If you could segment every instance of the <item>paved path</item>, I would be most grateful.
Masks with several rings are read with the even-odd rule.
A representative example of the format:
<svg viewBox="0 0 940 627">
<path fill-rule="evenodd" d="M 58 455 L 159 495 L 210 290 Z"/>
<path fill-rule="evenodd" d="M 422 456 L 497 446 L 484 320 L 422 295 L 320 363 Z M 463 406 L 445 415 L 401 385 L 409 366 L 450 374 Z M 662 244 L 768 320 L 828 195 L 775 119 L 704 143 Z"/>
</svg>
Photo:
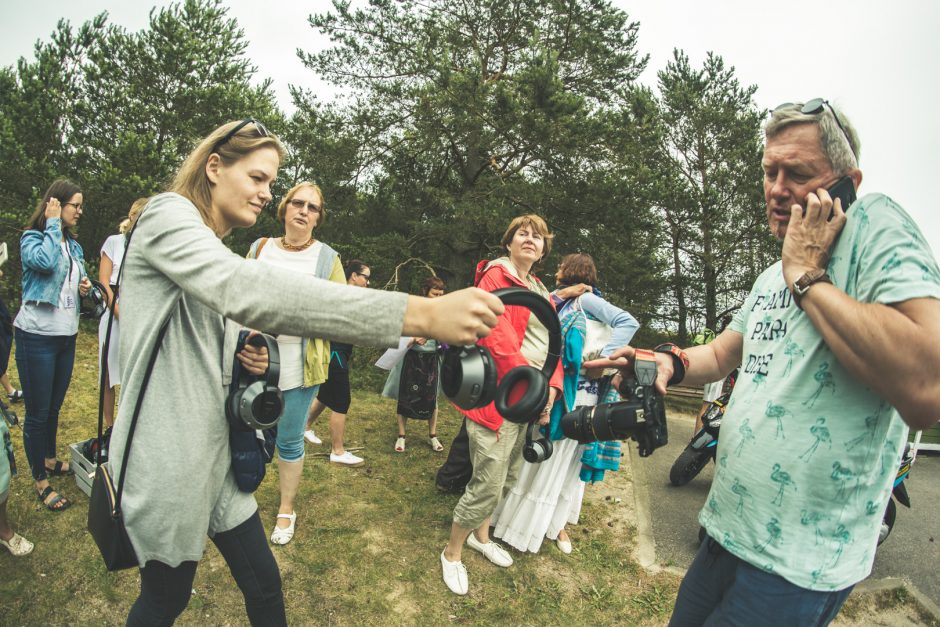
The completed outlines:
<svg viewBox="0 0 940 627">
<path fill-rule="evenodd" d="M 693 416 L 673 412 L 668 418 L 670 444 L 646 458 L 631 454 L 637 490 L 641 490 L 644 481 L 648 490 L 648 504 L 657 564 L 685 569 L 690 565 L 698 546 L 698 531 L 697 514 L 705 501 L 713 474 L 712 463 L 686 486 L 675 488 L 669 482 L 669 470 L 691 436 Z M 910 581 L 935 604 L 940 605 L 940 493 L 940 454 L 923 452 L 915 463 L 907 483 L 912 505 L 911 509 L 900 506 L 892 535 L 878 550 L 871 579 L 898 577 Z"/>
</svg>

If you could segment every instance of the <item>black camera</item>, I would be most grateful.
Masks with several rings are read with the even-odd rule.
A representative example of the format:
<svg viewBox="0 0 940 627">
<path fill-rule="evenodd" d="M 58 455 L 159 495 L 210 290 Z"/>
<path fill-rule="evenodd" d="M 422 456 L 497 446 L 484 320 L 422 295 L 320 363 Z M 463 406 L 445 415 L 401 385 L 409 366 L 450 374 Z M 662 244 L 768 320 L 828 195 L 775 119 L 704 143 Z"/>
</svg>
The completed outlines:
<svg viewBox="0 0 940 627">
<path fill-rule="evenodd" d="M 650 351 L 637 350 L 634 365 L 634 376 L 625 378 L 618 390 L 625 400 L 613 403 L 579 407 L 562 416 L 560 426 L 565 436 L 581 443 L 600 441 L 634 439 L 638 444 L 640 457 L 649 456 L 655 449 L 668 443 L 668 439 L 664 403 L 662 397 L 655 392 L 654 385 L 656 378 L 657 368 L 654 354 Z"/>
</svg>

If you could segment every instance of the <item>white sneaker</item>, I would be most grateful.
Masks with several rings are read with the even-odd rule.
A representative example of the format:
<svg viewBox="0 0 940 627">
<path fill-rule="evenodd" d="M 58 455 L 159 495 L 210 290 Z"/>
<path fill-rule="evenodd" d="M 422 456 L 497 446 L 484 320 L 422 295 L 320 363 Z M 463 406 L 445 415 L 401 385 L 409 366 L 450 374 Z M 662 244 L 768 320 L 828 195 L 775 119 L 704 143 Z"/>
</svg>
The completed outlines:
<svg viewBox="0 0 940 627">
<path fill-rule="evenodd" d="M 304 439 L 309 443 L 317 445 L 322 444 L 322 440 L 318 437 L 317 437 L 312 429 L 307 429 L 309 430 L 304 431 Z"/>
<path fill-rule="evenodd" d="M 332 453 L 330 455 L 330 463 L 354 467 L 362 466 L 364 463 L 364 459 L 355 455 L 346 450 L 343 454 L 339 455 Z"/>
<path fill-rule="evenodd" d="M 449 562 L 442 551 L 440 558 L 442 567 L 443 579 L 448 588 L 454 593 L 460 595 L 466 595 L 468 592 L 468 578 L 466 569 L 462 562 L 463 561 Z"/>
<path fill-rule="evenodd" d="M 484 544 L 478 540 L 472 531 L 467 540 L 467 544 L 472 548 L 483 554 L 487 559 L 498 566 L 506 568 L 513 564 L 513 559 L 505 549 L 495 542 L 491 541 Z"/>
</svg>

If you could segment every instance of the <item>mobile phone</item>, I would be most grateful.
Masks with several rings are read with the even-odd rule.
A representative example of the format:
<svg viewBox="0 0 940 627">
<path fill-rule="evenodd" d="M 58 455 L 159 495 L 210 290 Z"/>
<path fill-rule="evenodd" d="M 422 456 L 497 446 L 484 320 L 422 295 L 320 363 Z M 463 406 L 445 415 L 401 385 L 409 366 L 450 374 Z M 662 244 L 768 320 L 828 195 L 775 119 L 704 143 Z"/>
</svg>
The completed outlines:
<svg viewBox="0 0 940 627">
<path fill-rule="evenodd" d="M 856 194 L 854 182 L 850 176 L 846 175 L 841 178 L 827 190 L 834 202 L 836 198 L 841 199 L 841 205 L 843 212 L 847 212 L 852 203 L 856 201 Z M 829 219 L 830 221 L 835 211 L 831 210 Z"/>
<path fill-rule="evenodd" d="M 8 259 L 8 250 L 6 241 L 5 242 L 0 243 L 0 268 L 4 265 Z"/>
</svg>

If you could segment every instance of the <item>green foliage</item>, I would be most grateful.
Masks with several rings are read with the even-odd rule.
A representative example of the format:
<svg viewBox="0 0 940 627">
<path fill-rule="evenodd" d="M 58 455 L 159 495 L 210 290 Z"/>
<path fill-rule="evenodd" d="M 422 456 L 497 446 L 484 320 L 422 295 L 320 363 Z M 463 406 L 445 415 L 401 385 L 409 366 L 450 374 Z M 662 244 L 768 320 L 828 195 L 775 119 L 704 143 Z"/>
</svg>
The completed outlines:
<svg viewBox="0 0 940 627">
<path fill-rule="evenodd" d="M 709 53 L 701 70 L 693 69 L 685 52 L 676 50 L 672 61 L 659 74 L 662 125 L 660 166 L 667 181 L 659 206 L 667 232 L 666 245 L 672 268 L 672 299 L 663 304 L 675 308 L 675 319 L 681 342 L 687 342 L 689 325 L 716 328 L 719 317 L 740 304 L 758 273 L 771 263 L 777 250 L 767 230 L 761 186 L 760 160 L 762 151 L 760 125 L 763 112 L 757 109 L 752 99 L 756 86 L 740 87 L 732 68 L 726 68 L 720 56 Z"/>
</svg>

